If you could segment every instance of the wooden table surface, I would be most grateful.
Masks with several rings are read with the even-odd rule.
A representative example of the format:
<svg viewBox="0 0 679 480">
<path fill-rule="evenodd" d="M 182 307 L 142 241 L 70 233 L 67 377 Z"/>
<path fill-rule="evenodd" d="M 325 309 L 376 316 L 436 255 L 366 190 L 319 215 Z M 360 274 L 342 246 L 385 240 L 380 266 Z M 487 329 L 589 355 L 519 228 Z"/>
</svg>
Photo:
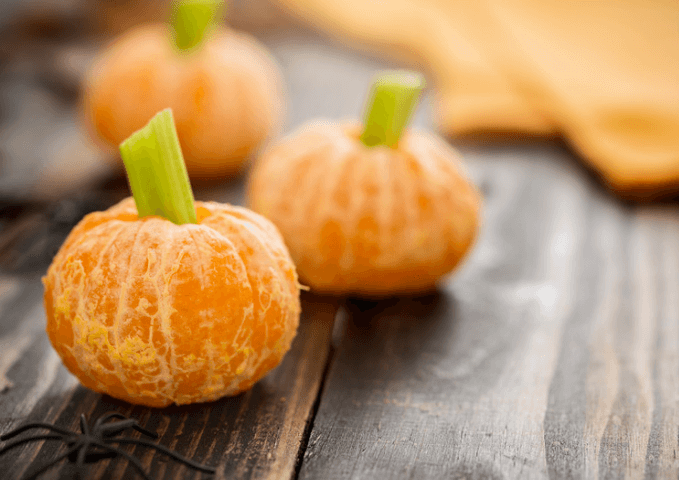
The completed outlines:
<svg viewBox="0 0 679 480">
<path fill-rule="evenodd" d="M 87 211 L 105 208 L 127 194 L 125 183 L 91 159 L 99 155 L 83 142 L 79 152 L 96 183 L 76 176 L 68 190 L 52 165 L 72 161 L 58 156 L 58 138 L 79 139 L 70 79 L 45 82 L 44 64 L 5 59 L 0 77 L 0 153 L 4 160 L 0 177 L 0 434 L 28 421 L 46 421 L 75 430 L 80 413 L 92 418 L 108 411 L 121 412 L 160 434 L 160 442 L 197 461 L 218 467 L 215 478 L 324 479 L 412 479 L 677 478 L 679 469 L 679 212 L 675 203 L 639 206 L 623 203 L 609 194 L 561 143 L 459 146 L 471 176 L 484 194 L 483 225 L 474 251 L 463 267 L 431 295 L 374 301 L 303 294 L 303 311 L 299 334 L 283 363 L 249 392 L 209 404 L 153 409 L 135 406 L 86 390 L 65 369 L 46 338 L 40 278 L 67 232 Z M 390 64 L 360 55 L 305 29 L 291 28 L 258 34 L 282 66 L 289 94 L 288 131 L 313 117 L 346 118 L 359 116 L 371 75 Z M 37 443 L 0 458 L 0 478 L 18 479 L 64 449 L 63 444 Z M 130 449 L 154 479 L 211 478 L 179 466 L 146 448 Z M 242 203 L 244 178 L 196 187 L 196 198 Z M 87 479 L 133 478 L 134 468 L 116 459 L 91 466 Z M 74 470 L 65 463 L 43 475 L 44 479 L 71 478 Z M 420 127 L 432 124 L 427 100 L 414 118 Z"/>
</svg>

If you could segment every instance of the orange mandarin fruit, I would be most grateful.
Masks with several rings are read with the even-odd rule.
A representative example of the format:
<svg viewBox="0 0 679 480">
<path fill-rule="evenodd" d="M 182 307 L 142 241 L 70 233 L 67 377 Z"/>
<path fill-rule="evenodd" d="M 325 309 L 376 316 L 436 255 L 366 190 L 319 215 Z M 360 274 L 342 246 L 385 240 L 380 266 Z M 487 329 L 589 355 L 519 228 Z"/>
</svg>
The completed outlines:
<svg viewBox="0 0 679 480">
<path fill-rule="evenodd" d="M 94 134 L 113 147 L 143 126 L 159 109 L 172 108 L 188 172 L 192 178 L 208 178 L 231 175 L 242 169 L 248 158 L 278 128 L 284 108 L 282 79 L 277 66 L 265 48 L 249 35 L 222 27 L 216 27 L 202 44 L 187 52 L 180 51 L 174 44 L 172 28 L 165 24 L 150 24 L 136 27 L 117 39 L 96 58 L 86 78 L 84 88 L 84 111 L 86 122 Z"/>
<path fill-rule="evenodd" d="M 178 225 L 158 216 L 138 217 L 134 201 L 130 198 L 105 211 L 89 214 L 74 228 L 57 254 L 44 279 L 48 334 L 52 344 L 69 370 L 88 388 L 129 402 L 156 407 L 210 401 L 248 389 L 279 363 L 291 344 L 299 321 L 300 305 L 296 271 L 278 231 L 269 221 L 247 209 L 210 202 L 196 202 L 197 223 Z"/>
<path fill-rule="evenodd" d="M 477 234 L 480 198 L 473 185 L 467 180 L 456 152 L 441 139 L 425 131 L 409 130 L 394 148 L 383 145 L 367 146 L 361 141 L 361 127 L 351 124 L 316 123 L 304 127 L 268 150 L 256 163 L 250 177 L 248 191 L 250 208 L 272 220 L 283 236 L 303 282 L 318 292 L 372 296 L 414 293 L 432 289 L 440 278 L 451 271 L 461 260 L 472 244 Z"/>
</svg>

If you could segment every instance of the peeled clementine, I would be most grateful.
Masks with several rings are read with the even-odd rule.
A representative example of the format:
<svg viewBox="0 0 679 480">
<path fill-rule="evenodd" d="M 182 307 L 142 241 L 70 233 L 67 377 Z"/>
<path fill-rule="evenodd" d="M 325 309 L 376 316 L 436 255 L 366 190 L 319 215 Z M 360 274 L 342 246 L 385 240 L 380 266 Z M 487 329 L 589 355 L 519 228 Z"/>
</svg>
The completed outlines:
<svg viewBox="0 0 679 480">
<path fill-rule="evenodd" d="M 270 54 L 253 37 L 219 26 L 199 47 L 187 52 L 180 51 L 174 44 L 172 29 L 166 24 L 151 24 L 134 28 L 116 40 L 98 56 L 86 77 L 84 91 L 84 111 L 88 124 L 99 137 L 112 146 L 116 146 L 131 134 L 145 125 L 156 112 L 166 108 L 172 108 L 187 169 L 192 178 L 206 178 L 234 174 L 241 169 L 249 157 L 275 130 L 282 116 L 284 95 L 280 73 Z"/>
<path fill-rule="evenodd" d="M 157 407 L 209 401 L 248 389 L 281 361 L 295 335 L 300 313 L 299 292 L 295 268 L 276 228 L 264 218 L 244 208 L 209 202 L 196 202 L 197 224 L 177 225 L 156 215 L 139 219 L 134 201 L 129 198 L 106 211 L 89 214 L 73 230 L 56 256 L 44 279 L 48 336 L 67 367 L 87 387 L 129 402 Z"/>
<path fill-rule="evenodd" d="M 382 145 L 369 147 L 360 141 L 360 126 L 317 123 L 303 128 L 274 146 L 257 161 L 250 178 L 248 195 L 251 208 L 274 222 L 284 237 L 301 279 L 316 291 L 340 294 L 383 295 L 419 292 L 433 288 L 441 277 L 448 273 L 459 263 L 474 241 L 477 232 L 480 201 L 477 191 L 467 179 L 456 152 L 439 138 L 424 131 L 409 130 L 394 148 Z"/>
</svg>

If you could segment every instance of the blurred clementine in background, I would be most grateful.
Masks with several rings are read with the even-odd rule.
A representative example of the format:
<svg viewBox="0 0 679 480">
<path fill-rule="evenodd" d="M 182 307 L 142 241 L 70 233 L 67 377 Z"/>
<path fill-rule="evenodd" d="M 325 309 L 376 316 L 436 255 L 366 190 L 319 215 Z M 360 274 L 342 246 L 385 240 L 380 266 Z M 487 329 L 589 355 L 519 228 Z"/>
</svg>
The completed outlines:
<svg viewBox="0 0 679 480">
<path fill-rule="evenodd" d="M 156 112 L 166 108 L 172 108 L 188 171 L 192 178 L 207 178 L 231 175 L 239 171 L 254 151 L 274 132 L 281 122 L 284 106 L 284 94 L 281 77 L 273 58 L 259 42 L 249 35 L 215 24 L 218 13 L 218 2 L 185 0 L 176 3 L 173 24 L 154 23 L 137 26 L 115 40 L 98 55 L 88 73 L 84 85 L 84 109 L 86 120 L 96 135 L 111 145 L 117 145 L 145 124 Z"/>
</svg>

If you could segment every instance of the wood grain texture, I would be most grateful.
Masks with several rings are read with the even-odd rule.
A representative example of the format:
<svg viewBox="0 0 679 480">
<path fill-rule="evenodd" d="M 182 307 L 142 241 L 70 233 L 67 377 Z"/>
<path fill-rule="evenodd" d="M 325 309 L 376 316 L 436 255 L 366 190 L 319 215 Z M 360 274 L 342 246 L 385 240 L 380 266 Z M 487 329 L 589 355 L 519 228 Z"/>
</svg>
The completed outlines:
<svg viewBox="0 0 679 480">
<path fill-rule="evenodd" d="M 668 251 L 679 242 L 679 214 L 675 206 L 631 207 L 609 198 L 556 147 L 526 148 L 465 153 L 475 178 L 486 193 L 484 227 L 475 251 L 462 270 L 433 296 L 379 301 L 350 300 L 342 307 L 347 323 L 329 372 L 300 473 L 301 479 L 398 478 L 665 478 L 677 476 L 677 337 L 677 253 Z"/>
</svg>

